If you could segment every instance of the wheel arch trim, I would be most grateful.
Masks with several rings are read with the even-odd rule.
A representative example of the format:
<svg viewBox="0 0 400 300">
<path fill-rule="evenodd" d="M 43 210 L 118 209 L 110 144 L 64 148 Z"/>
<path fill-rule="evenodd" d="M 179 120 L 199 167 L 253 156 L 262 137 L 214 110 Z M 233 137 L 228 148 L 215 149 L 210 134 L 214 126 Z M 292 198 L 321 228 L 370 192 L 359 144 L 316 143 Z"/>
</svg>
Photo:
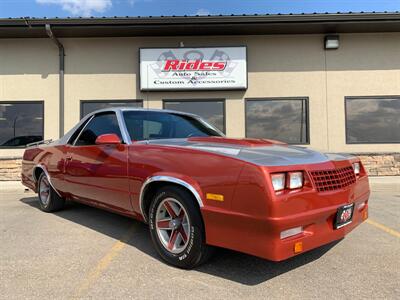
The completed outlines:
<svg viewBox="0 0 400 300">
<path fill-rule="evenodd" d="M 146 214 L 145 214 L 143 205 L 146 191 L 149 184 L 155 182 L 168 182 L 183 186 L 191 192 L 195 198 L 200 207 L 204 207 L 204 205 L 201 197 L 199 193 L 194 187 L 194 186 L 190 184 L 186 181 L 175 177 L 162 175 L 157 175 L 159 176 L 153 176 L 148 178 L 143 184 L 140 191 L 139 204 L 140 212 L 145 222 L 147 222 Z"/>
<path fill-rule="evenodd" d="M 38 168 L 42 170 L 44 172 L 48 179 L 51 186 L 58 195 L 59 196 L 61 197 L 61 195 L 58 191 L 54 186 L 52 182 L 51 178 L 45 166 L 41 164 L 37 164 L 33 169 L 32 175 L 34 179 L 36 185 L 39 178 L 36 178 L 36 171 Z"/>
</svg>

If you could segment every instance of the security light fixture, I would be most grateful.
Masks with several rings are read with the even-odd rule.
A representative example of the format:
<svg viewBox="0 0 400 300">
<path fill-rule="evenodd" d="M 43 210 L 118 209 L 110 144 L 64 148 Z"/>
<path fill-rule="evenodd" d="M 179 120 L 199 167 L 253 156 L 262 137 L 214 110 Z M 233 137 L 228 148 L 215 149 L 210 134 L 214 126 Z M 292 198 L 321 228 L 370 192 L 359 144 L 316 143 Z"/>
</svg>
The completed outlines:
<svg viewBox="0 0 400 300">
<path fill-rule="evenodd" d="M 326 36 L 325 37 L 325 50 L 334 50 L 339 48 L 339 36 L 337 35 L 328 35 Z"/>
</svg>

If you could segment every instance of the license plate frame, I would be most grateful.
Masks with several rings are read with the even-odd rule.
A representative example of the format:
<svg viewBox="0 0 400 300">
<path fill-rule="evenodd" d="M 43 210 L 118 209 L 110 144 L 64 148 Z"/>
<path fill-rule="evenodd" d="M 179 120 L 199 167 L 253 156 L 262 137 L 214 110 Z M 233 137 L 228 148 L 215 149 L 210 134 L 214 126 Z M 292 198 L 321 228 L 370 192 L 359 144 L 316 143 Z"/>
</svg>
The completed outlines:
<svg viewBox="0 0 400 300">
<path fill-rule="evenodd" d="M 338 229 L 350 224 L 352 222 L 354 211 L 354 203 L 353 203 L 338 207 L 334 222 L 334 229 Z M 344 220 L 342 219 L 345 218 Z"/>
</svg>

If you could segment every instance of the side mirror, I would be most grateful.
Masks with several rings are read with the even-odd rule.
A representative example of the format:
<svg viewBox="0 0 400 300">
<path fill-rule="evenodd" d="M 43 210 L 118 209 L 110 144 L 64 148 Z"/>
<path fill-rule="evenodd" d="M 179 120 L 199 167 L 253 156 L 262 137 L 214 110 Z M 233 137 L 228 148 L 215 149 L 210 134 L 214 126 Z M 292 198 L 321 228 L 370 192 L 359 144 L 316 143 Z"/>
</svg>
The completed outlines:
<svg viewBox="0 0 400 300">
<path fill-rule="evenodd" d="M 121 144 L 121 141 L 119 137 L 115 134 L 103 134 L 99 136 L 98 136 L 95 142 L 98 145 L 106 145 L 115 144 L 113 145 Z"/>
</svg>

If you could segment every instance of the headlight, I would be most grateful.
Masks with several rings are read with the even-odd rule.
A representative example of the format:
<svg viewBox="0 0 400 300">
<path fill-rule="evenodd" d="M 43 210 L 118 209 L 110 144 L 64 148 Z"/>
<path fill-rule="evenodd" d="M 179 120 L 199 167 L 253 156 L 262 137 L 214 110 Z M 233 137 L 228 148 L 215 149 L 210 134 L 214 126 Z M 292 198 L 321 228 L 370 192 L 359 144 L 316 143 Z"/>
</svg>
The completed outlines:
<svg viewBox="0 0 400 300">
<path fill-rule="evenodd" d="M 285 173 L 275 173 L 277 174 L 272 174 L 271 177 L 272 184 L 275 191 L 279 191 L 284 189 L 285 187 L 285 180 L 286 178 Z"/>
<path fill-rule="evenodd" d="M 360 163 L 356 162 L 358 163 L 353 163 L 353 168 L 355 175 L 359 175 L 360 173 Z"/>
<path fill-rule="evenodd" d="M 288 183 L 288 188 L 290 189 L 294 189 L 301 188 L 303 185 L 303 173 L 301 172 L 289 172 L 288 175 L 289 176 Z"/>
</svg>

